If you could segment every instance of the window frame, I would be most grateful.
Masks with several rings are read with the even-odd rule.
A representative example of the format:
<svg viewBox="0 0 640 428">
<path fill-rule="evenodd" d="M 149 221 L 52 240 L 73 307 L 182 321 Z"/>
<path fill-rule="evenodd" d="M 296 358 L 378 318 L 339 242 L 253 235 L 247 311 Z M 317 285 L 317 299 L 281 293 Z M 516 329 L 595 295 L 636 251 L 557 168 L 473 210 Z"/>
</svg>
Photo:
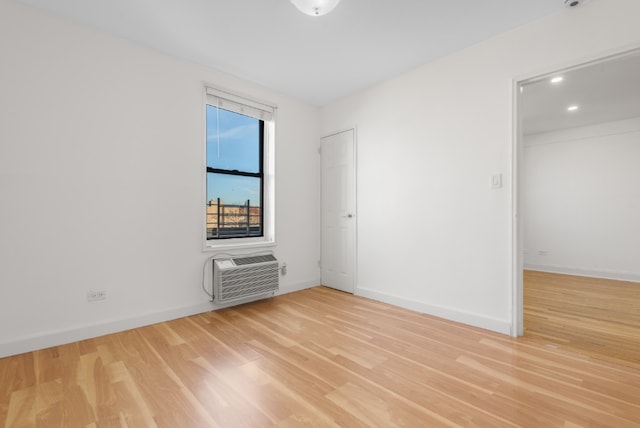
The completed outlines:
<svg viewBox="0 0 640 428">
<path fill-rule="evenodd" d="M 275 183 L 274 170 L 275 138 L 276 106 L 247 97 L 209 86 L 205 86 L 205 91 L 203 107 L 204 115 L 203 127 L 204 137 L 203 182 L 204 192 L 202 214 L 203 212 L 203 251 L 238 248 L 249 248 L 271 246 L 275 246 Z M 207 207 L 208 203 L 207 186 L 208 173 L 221 173 L 230 175 L 256 177 L 261 179 L 261 212 L 262 236 L 250 236 L 209 239 L 207 233 Z M 261 142 L 259 146 L 259 175 L 253 173 L 212 168 L 207 165 L 207 105 L 209 105 L 258 119 L 260 124 Z"/>
</svg>

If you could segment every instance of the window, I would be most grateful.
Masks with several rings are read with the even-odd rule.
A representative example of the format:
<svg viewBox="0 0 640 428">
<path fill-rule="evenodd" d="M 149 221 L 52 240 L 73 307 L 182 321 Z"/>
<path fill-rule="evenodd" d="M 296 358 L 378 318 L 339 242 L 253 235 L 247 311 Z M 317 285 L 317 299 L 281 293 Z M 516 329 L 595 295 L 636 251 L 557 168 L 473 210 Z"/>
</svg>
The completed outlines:
<svg viewBox="0 0 640 428">
<path fill-rule="evenodd" d="M 273 183 L 271 178 L 273 125 L 275 108 L 217 90 L 208 88 L 206 110 L 206 238 L 209 246 L 237 243 L 248 244 L 254 243 L 273 242 L 273 217 L 272 213 Z"/>
</svg>

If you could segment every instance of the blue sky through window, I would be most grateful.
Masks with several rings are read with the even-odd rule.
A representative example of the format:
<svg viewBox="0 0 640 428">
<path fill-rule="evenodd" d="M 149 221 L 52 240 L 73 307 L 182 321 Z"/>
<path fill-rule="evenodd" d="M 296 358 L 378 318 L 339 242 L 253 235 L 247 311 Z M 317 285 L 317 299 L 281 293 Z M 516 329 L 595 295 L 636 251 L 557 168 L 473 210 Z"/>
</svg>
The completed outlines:
<svg viewBox="0 0 640 428">
<path fill-rule="evenodd" d="M 259 143 L 259 120 L 209 105 L 207 105 L 206 117 L 207 133 L 207 167 L 231 170 L 235 170 L 255 173 L 259 172 L 260 158 Z M 207 201 L 214 200 L 218 197 L 227 204 L 245 204 L 249 199 L 252 206 L 260 206 L 260 178 L 207 173 Z"/>
</svg>

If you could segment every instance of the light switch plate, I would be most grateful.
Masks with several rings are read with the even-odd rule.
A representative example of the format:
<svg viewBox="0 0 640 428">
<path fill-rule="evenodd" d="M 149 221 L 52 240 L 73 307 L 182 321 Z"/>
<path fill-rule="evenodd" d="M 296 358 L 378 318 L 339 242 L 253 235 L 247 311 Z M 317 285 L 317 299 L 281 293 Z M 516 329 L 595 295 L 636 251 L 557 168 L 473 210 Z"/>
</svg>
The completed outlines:
<svg viewBox="0 0 640 428">
<path fill-rule="evenodd" d="M 493 190 L 494 189 L 498 189 L 502 187 L 502 174 L 495 174 L 493 175 L 492 176 L 491 182 Z"/>
</svg>

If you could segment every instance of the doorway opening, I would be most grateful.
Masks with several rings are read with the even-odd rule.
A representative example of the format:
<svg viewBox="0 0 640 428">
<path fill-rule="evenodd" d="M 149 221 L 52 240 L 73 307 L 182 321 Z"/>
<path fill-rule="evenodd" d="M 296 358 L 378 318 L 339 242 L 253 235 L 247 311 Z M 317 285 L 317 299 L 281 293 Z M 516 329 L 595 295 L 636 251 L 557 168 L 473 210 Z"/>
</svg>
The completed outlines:
<svg viewBox="0 0 640 428">
<path fill-rule="evenodd" d="M 638 356 L 620 357 L 640 360 L 640 321 L 629 299 L 622 297 L 633 287 L 640 296 L 640 241 L 632 231 L 640 229 L 640 168 L 636 167 L 640 154 L 640 85 L 636 82 L 640 72 L 640 49 L 516 82 L 516 141 L 514 149 L 514 184 L 515 192 L 514 253 L 513 334 L 539 337 L 553 347 L 573 346 L 582 334 L 585 343 L 597 340 L 596 328 L 584 329 L 588 325 L 601 326 L 612 320 L 607 337 L 621 336 L 626 349 L 638 349 Z M 588 283 L 596 279 L 608 282 L 599 298 Z M 596 346 L 604 357 L 611 346 L 604 342 Z M 568 306 L 574 291 L 578 306 Z M 617 306 L 618 301 L 628 302 L 630 306 Z"/>
</svg>

